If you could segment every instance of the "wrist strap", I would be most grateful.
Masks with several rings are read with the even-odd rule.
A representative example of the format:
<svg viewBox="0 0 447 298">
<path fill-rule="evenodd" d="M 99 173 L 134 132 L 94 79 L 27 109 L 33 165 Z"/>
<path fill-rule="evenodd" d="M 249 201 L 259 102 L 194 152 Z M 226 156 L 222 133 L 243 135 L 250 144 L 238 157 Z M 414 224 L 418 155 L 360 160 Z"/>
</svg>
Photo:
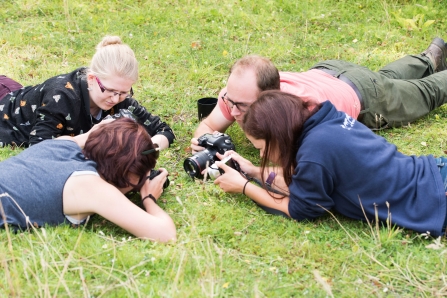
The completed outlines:
<svg viewBox="0 0 447 298">
<path fill-rule="evenodd" d="M 149 198 L 153 200 L 155 204 L 156 203 L 157 205 L 157 201 L 155 197 L 151 194 L 148 195 L 144 197 L 143 199 L 142 197 L 141 203 L 143 203 L 145 199 Z"/>
<path fill-rule="evenodd" d="M 245 195 L 245 190 L 247 185 L 250 181 L 248 179 L 244 185 L 242 193 Z"/>
</svg>

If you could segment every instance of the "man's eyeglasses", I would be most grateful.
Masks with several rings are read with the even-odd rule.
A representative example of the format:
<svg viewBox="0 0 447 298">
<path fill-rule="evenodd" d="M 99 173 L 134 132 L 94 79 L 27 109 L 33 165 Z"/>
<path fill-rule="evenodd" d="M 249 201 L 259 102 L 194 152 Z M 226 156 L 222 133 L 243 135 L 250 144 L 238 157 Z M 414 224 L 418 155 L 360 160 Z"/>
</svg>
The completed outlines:
<svg viewBox="0 0 447 298">
<path fill-rule="evenodd" d="M 249 105 L 245 103 L 235 102 L 229 99 L 228 100 L 227 93 L 225 93 L 222 97 L 222 99 L 227 106 L 228 106 L 231 110 L 235 105 L 237 109 L 242 113 L 246 112 L 249 107 Z"/>
<path fill-rule="evenodd" d="M 101 82 L 98 77 L 95 76 L 97 82 L 100 89 L 102 93 L 106 92 L 112 96 L 114 96 L 118 95 L 119 97 L 119 98 L 123 99 L 132 97 L 134 93 L 132 87 L 131 90 L 128 92 L 119 92 L 106 88 Z"/>
</svg>

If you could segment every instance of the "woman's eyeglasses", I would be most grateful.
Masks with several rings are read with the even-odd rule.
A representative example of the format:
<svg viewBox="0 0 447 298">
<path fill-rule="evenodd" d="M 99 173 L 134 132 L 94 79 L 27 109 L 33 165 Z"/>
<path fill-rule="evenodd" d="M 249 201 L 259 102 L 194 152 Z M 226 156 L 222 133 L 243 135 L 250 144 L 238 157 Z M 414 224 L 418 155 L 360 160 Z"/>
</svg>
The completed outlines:
<svg viewBox="0 0 447 298">
<path fill-rule="evenodd" d="M 104 93 L 106 92 L 112 96 L 114 96 L 118 95 L 119 97 L 119 98 L 123 99 L 132 97 L 134 93 L 132 87 L 131 90 L 128 92 L 118 92 L 114 90 L 109 89 L 105 87 L 104 86 L 101 82 L 98 77 L 95 76 L 97 82 L 100 89 L 102 93 Z"/>
<path fill-rule="evenodd" d="M 222 99 L 226 105 L 230 108 L 230 111 L 235 105 L 237 109 L 242 113 L 246 112 L 249 107 L 249 105 L 245 103 L 235 102 L 231 100 L 227 97 L 227 93 L 225 93 L 222 97 Z"/>
</svg>

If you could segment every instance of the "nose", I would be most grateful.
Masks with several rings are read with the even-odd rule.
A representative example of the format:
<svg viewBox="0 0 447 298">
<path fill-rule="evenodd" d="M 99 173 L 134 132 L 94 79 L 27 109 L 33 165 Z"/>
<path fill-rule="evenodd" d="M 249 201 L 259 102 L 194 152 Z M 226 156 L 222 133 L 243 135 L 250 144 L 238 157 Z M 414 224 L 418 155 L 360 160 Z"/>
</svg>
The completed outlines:
<svg viewBox="0 0 447 298">
<path fill-rule="evenodd" d="M 236 105 L 232 105 L 234 106 L 231 108 L 231 113 L 230 113 L 233 117 L 236 116 L 241 115 L 241 113 L 239 109 L 238 109 Z"/>
<path fill-rule="evenodd" d="M 113 93 L 111 96 L 112 101 L 115 103 L 119 103 L 120 101 L 120 93 Z"/>
</svg>

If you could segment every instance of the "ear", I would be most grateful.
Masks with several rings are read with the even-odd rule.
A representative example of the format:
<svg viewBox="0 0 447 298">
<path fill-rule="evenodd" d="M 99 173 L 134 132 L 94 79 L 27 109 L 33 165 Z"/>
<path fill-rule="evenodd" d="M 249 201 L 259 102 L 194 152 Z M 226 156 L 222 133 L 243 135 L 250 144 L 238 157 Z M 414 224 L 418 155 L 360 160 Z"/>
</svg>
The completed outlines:
<svg viewBox="0 0 447 298">
<path fill-rule="evenodd" d="M 94 83 L 95 76 L 93 74 L 89 73 L 87 75 L 87 81 L 89 85 Z"/>
</svg>

